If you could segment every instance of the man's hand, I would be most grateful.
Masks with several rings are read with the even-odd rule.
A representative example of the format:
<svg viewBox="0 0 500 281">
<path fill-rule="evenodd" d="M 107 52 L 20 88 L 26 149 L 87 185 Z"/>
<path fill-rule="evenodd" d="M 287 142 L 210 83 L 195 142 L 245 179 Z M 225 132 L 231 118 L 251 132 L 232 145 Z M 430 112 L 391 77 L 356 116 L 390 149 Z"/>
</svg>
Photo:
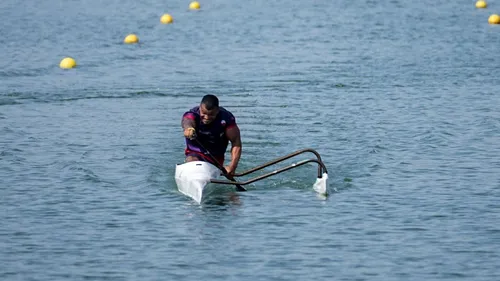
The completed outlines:
<svg viewBox="0 0 500 281">
<path fill-rule="evenodd" d="M 235 173 L 235 168 L 234 170 L 233 166 L 229 165 L 230 166 L 226 166 L 225 169 L 227 172 L 228 176 L 232 177 Z"/>
<path fill-rule="evenodd" d="M 192 140 L 196 138 L 196 130 L 194 128 L 190 127 L 184 130 L 184 137 L 188 138 L 188 139 Z"/>
</svg>

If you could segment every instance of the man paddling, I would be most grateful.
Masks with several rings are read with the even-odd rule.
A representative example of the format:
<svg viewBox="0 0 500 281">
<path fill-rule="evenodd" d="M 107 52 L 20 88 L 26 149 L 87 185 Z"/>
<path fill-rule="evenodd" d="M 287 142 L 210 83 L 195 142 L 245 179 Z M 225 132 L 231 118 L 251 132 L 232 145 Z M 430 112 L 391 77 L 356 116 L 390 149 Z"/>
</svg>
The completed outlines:
<svg viewBox="0 0 500 281">
<path fill-rule="evenodd" d="M 239 128 L 236 123 L 234 115 L 223 107 L 219 107 L 219 99 L 214 95 L 205 95 L 202 99 L 200 105 L 195 107 L 184 113 L 181 124 L 184 131 L 184 136 L 186 139 L 186 147 L 185 152 L 186 158 L 186 162 L 195 161 L 205 161 L 213 163 L 211 155 L 215 158 L 220 165 L 224 165 L 224 155 L 227 149 L 229 141 L 231 144 L 231 160 L 229 165 L 224 168 L 231 177 L 235 172 L 241 156 L 242 147 Z"/>
</svg>

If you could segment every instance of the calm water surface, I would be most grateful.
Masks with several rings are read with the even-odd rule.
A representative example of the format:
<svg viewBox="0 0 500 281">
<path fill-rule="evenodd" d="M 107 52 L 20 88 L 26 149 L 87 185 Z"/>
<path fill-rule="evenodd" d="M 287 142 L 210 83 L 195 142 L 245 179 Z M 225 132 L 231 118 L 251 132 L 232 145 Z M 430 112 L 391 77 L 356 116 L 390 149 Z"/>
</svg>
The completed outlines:
<svg viewBox="0 0 500 281">
<path fill-rule="evenodd" d="M 201 1 L 201 11 L 188 11 L 189 1 L 25 1 L 21 7 L 17 1 L 7 0 L 0 3 L 0 217 L 0 280 L 461 280 L 499 280 L 500 242 L 500 55 L 500 27 L 486 24 L 489 14 L 500 11 L 500 3 L 490 2 L 487 10 L 474 9 L 474 1 L 308 1 Z M 178 192 L 174 180 L 174 165 L 183 161 L 183 141 L 179 117 L 208 93 L 219 95 L 222 105 L 236 114 L 244 143 L 240 172 L 302 148 L 314 148 L 321 154 L 330 173 L 328 199 L 319 198 L 312 189 L 317 169 L 309 164 L 255 183 L 233 200 L 223 198 L 200 206 Z M 64 71 L 57 66 L 64 56 L 74 56 L 79 67 Z M 137 33 L 141 43 L 127 46 L 121 42 L 128 33 Z M 175 22 L 171 25 L 159 24 L 161 14 L 170 12 Z"/>
</svg>

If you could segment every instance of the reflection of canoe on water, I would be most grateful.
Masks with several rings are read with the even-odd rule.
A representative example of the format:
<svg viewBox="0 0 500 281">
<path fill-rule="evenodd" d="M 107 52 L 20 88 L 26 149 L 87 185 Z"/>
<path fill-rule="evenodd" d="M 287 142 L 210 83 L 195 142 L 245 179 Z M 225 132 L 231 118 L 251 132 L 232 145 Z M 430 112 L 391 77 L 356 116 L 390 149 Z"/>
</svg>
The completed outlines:
<svg viewBox="0 0 500 281">
<path fill-rule="evenodd" d="M 266 163 L 262 165 L 238 174 L 233 175 L 235 178 L 247 175 L 264 168 L 275 164 L 303 153 L 308 152 L 315 154 L 316 158 L 303 160 L 280 169 L 256 177 L 246 181 L 226 180 L 221 179 L 221 169 L 207 162 L 199 161 L 194 161 L 176 165 L 175 180 L 180 192 L 194 199 L 196 202 L 201 203 L 208 195 L 221 188 L 220 184 L 235 186 L 237 191 L 246 191 L 240 186 L 246 185 L 291 169 L 313 162 L 318 164 L 318 175 L 316 181 L 313 186 L 313 189 L 320 194 L 327 195 L 327 181 L 328 177 L 327 170 L 321 159 L 320 155 L 314 149 L 303 149 Z"/>
</svg>

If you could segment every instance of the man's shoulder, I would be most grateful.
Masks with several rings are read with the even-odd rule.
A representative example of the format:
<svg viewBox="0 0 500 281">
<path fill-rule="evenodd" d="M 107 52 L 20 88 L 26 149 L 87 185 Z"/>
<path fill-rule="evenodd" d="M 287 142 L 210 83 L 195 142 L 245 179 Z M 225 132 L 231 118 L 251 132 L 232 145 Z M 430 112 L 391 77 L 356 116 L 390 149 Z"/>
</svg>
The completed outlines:
<svg viewBox="0 0 500 281">
<path fill-rule="evenodd" d="M 199 106 L 196 106 L 192 108 L 184 113 L 184 115 L 193 114 L 199 115 Z"/>
<path fill-rule="evenodd" d="M 229 111 L 222 107 L 219 107 L 221 119 L 225 121 L 225 124 L 232 125 L 236 123 L 236 121 L 234 115 Z"/>
<path fill-rule="evenodd" d="M 220 112 L 224 114 L 227 114 L 233 116 L 233 114 L 228 110 L 223 107 L 219 107 Z"/>
</svg>

